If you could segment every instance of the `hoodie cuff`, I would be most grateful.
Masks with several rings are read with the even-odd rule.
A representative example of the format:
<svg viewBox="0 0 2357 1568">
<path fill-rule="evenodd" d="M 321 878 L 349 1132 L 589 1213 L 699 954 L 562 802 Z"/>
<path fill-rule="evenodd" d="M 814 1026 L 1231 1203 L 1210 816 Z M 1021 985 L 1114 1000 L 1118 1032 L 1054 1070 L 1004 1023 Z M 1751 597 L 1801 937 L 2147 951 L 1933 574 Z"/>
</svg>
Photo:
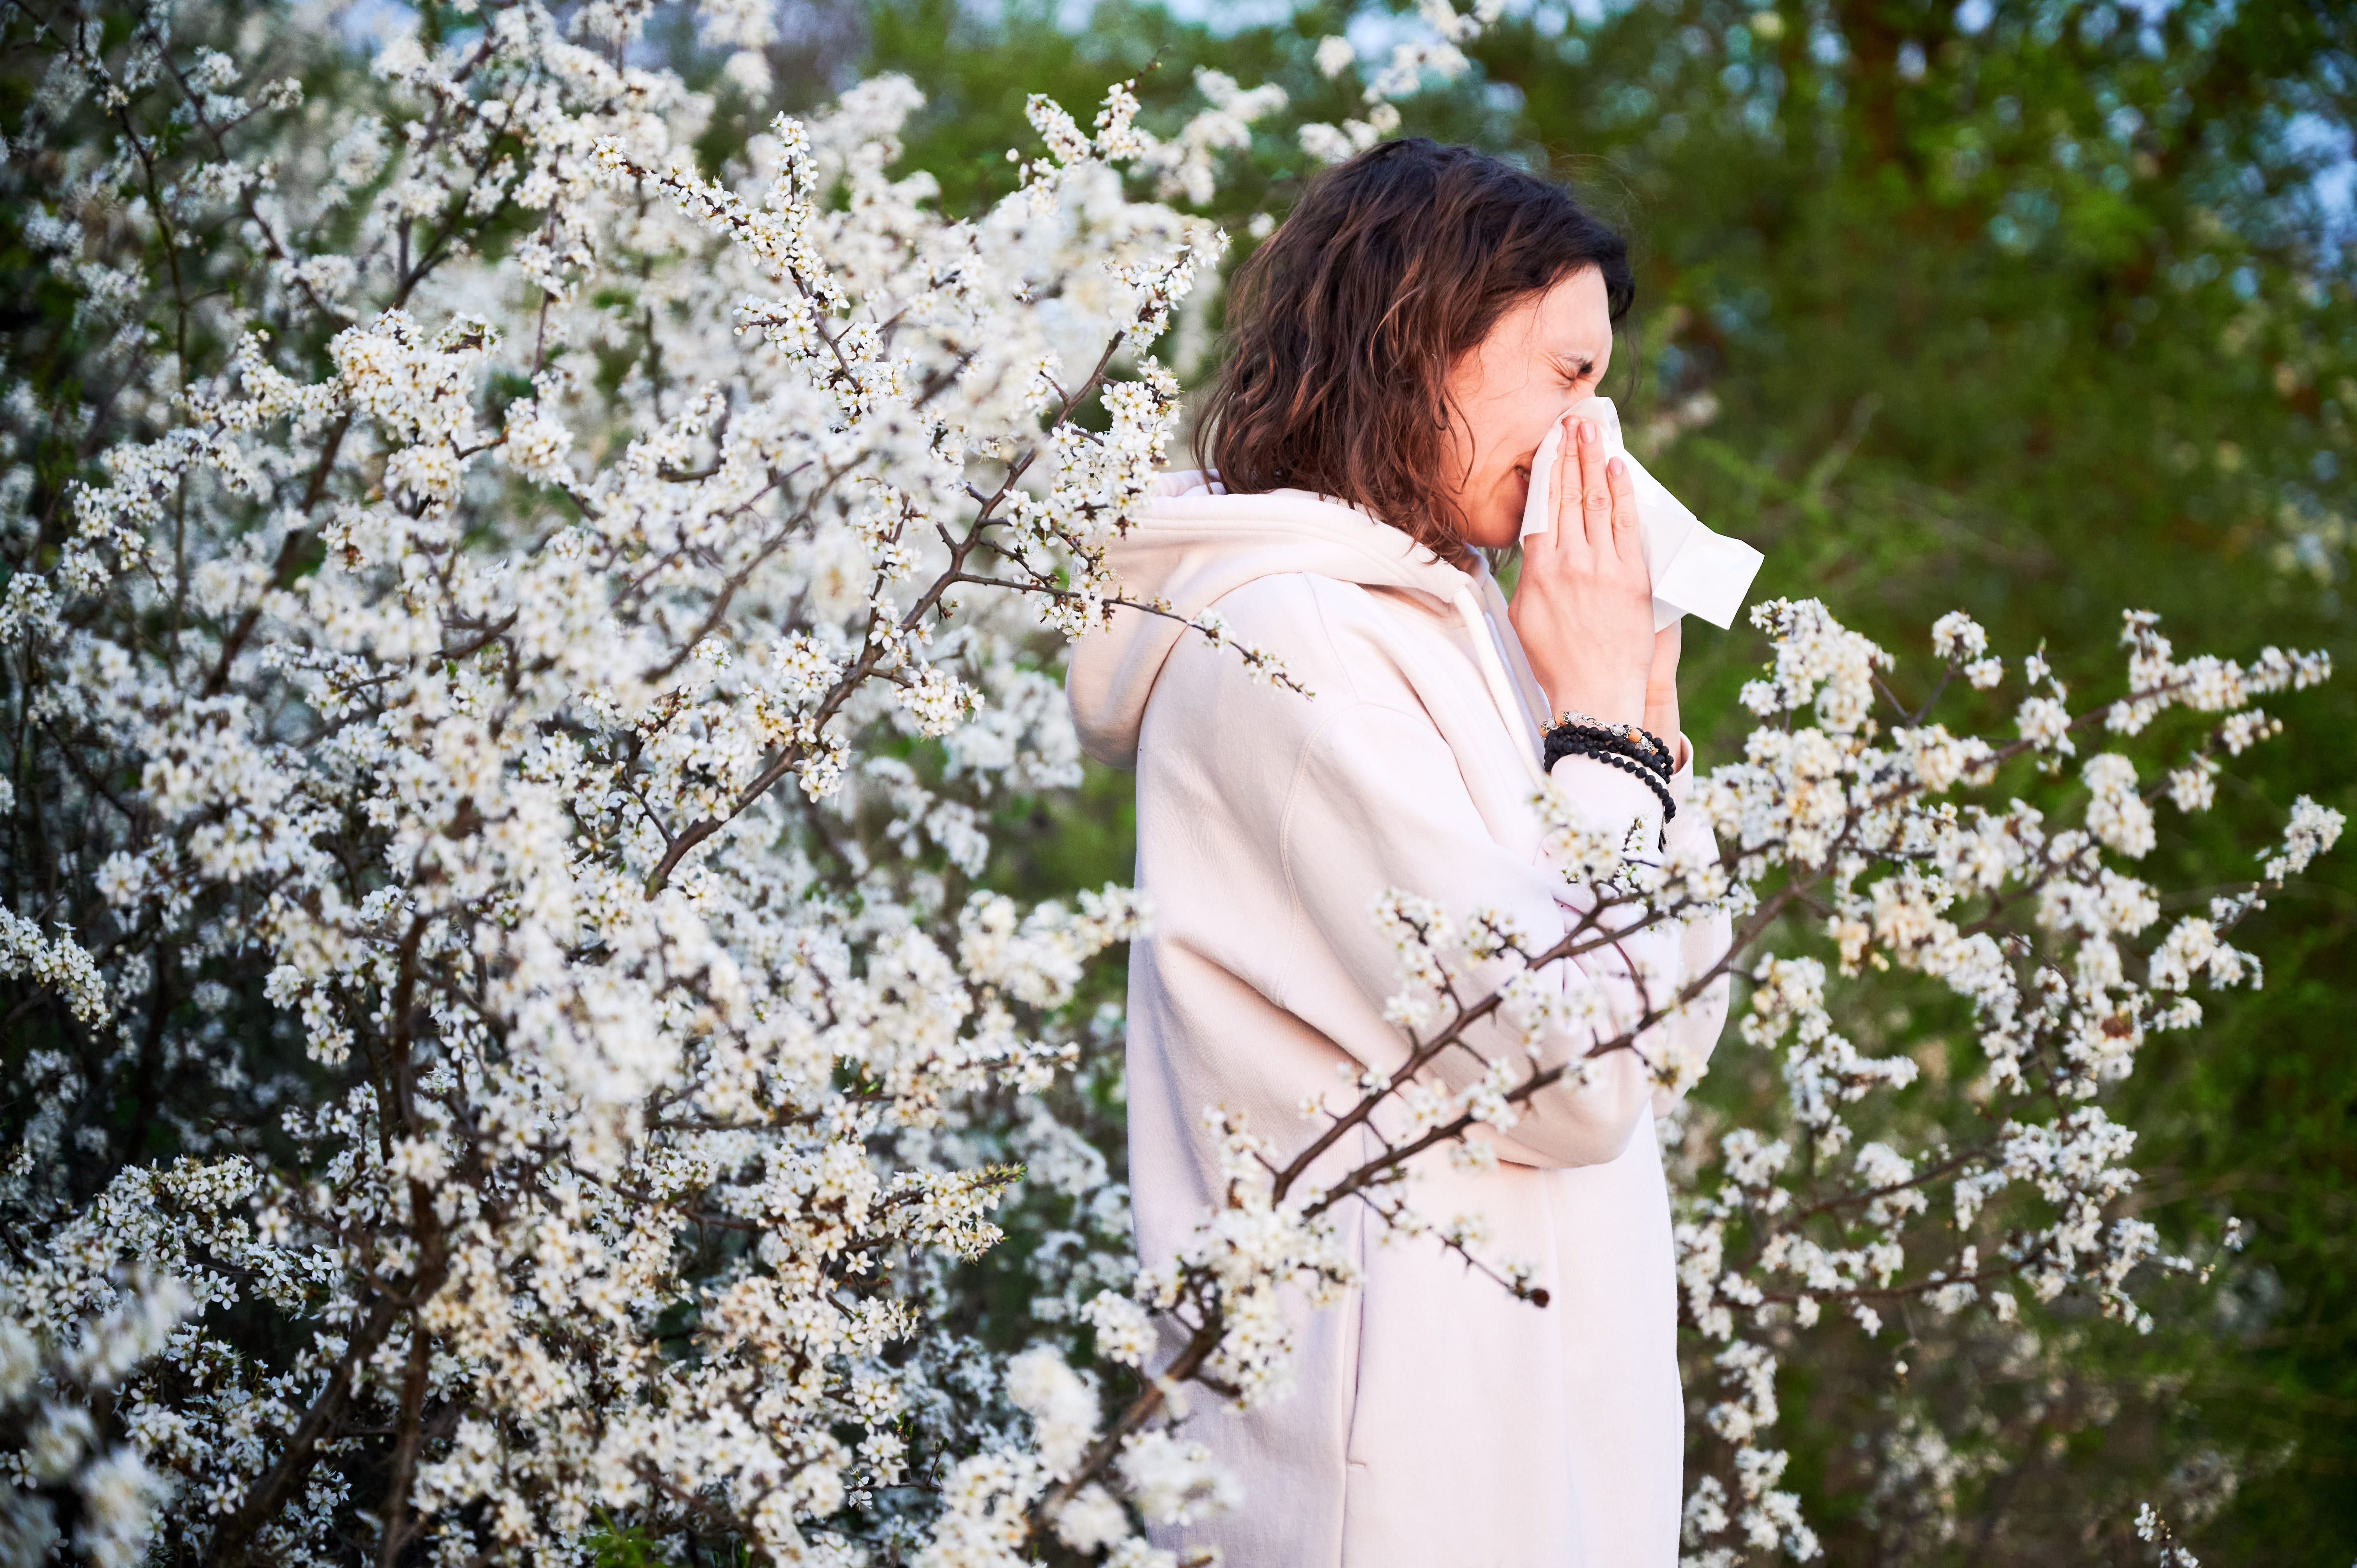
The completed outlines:
<svg viewBox="0 0 2357 1568">
<path fill-rule="evenodd" d="M 1615 825 L 1635 818 L 1657 834 L 1663 827 L 1661 800 L 1651 788 L 1631 774 L 1613 765 L 1585 757 L 1570 756 L 1558 760 L 1550 773 L 1553 779 L 1597 820 Z M 1689 737 L 1681 730 L 1674 740 L 1675 768 L 1668 783 L 1672 799 L 1680 808 L 1679 822 L 1686 821 L 1685 804 L 1691 792 L 1695 755 Z"/>
<path fill-rule="evenodd" d="M 1617 828 L 1633 819 L 1641 822 L 1649 847 L 1662 825 L 1663 811 L 1660 799 L 1649 786 L 1626 770 L 1588 757 L 1566 756 L 1558 759 L 1550 771 L 1551 778 L 1580 808 L 1593 828 Z"/>
</svg>

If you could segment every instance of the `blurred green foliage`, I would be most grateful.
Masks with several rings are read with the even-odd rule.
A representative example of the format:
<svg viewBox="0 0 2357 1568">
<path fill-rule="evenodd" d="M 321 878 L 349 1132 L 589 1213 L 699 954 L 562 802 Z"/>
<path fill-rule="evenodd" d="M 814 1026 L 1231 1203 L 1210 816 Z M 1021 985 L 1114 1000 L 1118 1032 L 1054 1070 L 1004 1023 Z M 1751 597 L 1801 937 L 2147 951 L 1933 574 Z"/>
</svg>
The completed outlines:
<svg viewBox="0 0 2357 1568">
<path fill-rule="evenodd" d="M 2281 708 L 2290 733 L 2238 768 L 2246 822 L 2308 792 L 2346 811 L 2357 805 L 2357 650 L 2346 596 L 2351 419 L 2357 417 L 2351 255 L 2315 190 L 2320 163 L 2345 153 L 2357 10 L 2317 5 L 2179 5 L 2148 26 L 2128 6 L 2000 6 L 1969 35 L 1945 7 L 1840 3 L 1817 11 L 1686 4 L 1641 7 L 1548 40 L 1534 27 L 1501 29 L 1480 51 L 1489 77 L 1523 92 L 1525 134 L 1557 160 L 1574 155 L 1625 196 L 1643 248 L 1641 410 L 1711 396 L 1717 414 L 1663 457 L 1689 503 L 1768 551 L 1760 592 L 1822 596 L 1841 617 L 1907 653 L 1943 608 L 1970 608 L 2010 654 L 2044 641 L 2067 676 L 2110 677 L 2116 611 L 2154 608 L 2179 644 L 2244 657 L 2267 642 L 2330 648 L 2343 679 Z M 2194 1514 L 2211 1476 L 2240 1483 L 2189 1536 L 2206 1559 L 2341 1564 L 2357 1550 L 2357 1308 L 2348 1237 L 2357 1187 L 2357 1059 L 2348 1048 L 2357 877 L 2345 853 L 2279 898 L 2249 944 L 2270 960 L 2267 988 L 2215 1004 L 2206 1030 L 2155 1042 L 2115 1112 L 2141 1132 L 2147 1215 L 2179 1236 L 2212 1230 L 2230 1209 L 2255 1229 L 2245 1272 L 2221 1293 L 2184 1292 L 2149 1339 L 2093 1330 L 2073 1348 L 2080 1377 L 1966 1499 L 1957 1562 L 2097 1554 L 2072 1534 L 2170 1483 Z M 1811 1468 L 1834 1562 L 1874 1560 L 1872 1531 L 1844 1534 L 1843 1453 L 1854 1411 L 1876 1396 L 1831 1365 L 1805 1393 Z M 2155 857 L 2179 886 L 2245 875 L 2216 831 L 2174 829 Z M 1703 633 L 1695 707 L 1729 740 L 1740 719 L 1720 700 L 1754 650 Z"/>
<path fill-rule="evenodd" d="M 2039 645 L 2083 693 L 2116 682 L 2118 611 L 2156 609 L 2179 646 L 2246 658 L 2266 643 L 2330 649 L 2343 677 L 2279 706 L 2288 735 L 2239 761 L 2220 809 L 2248 832 L 2303 792 L 2357 813 L 2357 644 L 2347 591 L 2357 352 L 2346 164 L 2357 102 L 2357 8 L 2323 0 L 2209 0 L 2172 5 L 1655 1 L 1574 20 L 1555 5 L 1517 12 L 1475 46 L 1476 72 L 1406 103 L 1407 131 L 1472 143 L 1562 173 L 1632 232 L 1641 286 L 1608 385 L 1633 428 L 1664 437 L 1653 467 L 1702 516 L 1768 552 L 1756 596 L 1813 596 L 1903 655 L 1921 656 L 1936 614 L 1968 608 L 2012 660 Z M 1795 1470 L 1834 1563 L 2145 1561 L 2124 1522 L 2146 1497 L 2174 1509 L 2187 1541 L 2209 1562 L 2344 1564 L 2357 1550 L 2357 854 L 2345 845 L 2245 930 L 2271 967 L 2264 991 L 2217 999 L 2205 1029 L 2150 1045 L 2115 1113 L 2142 1131 L 2143 1212 L 2181 1240 L 2242 1218 L 2253 1239 L 2231 1274 L 2157 1294 L 2155 1333 L 2064 1323 L 2036 1369 L 1991 1360 L 1895 1373 L 1888 1353 L 1815 1360 L 1785 1376 Z M 858 70 L 905 70 L 931 95 L 909 147 L 959 207 L 1012 186 L 1006 148 L 1030 146 L 1023 98 L 1044 91 L 1084 118 L 1110 82 L 1134 77 L 1152 115 L 1178 119 L 1198 67 L 1286 83 L 1299 116 L 1340 120 L 1357 105 L 1309 63 L 1317 41 L 1350 20 L 1342 7 L 1305 6 L 1281 25 L 1216 30 L 1145 5 L 1101 4 L 1080 24 L 1050 6 L 888 0 L 867 8 Z M 1077 797 L 1016 807 L 996 880 L 1035 894 L 1128 875 L 1130 814 L 1124 781 L 1098 773 Z M 1959 1384 L 2018 1419 L 1947 1437 L 1970 1462 L 1921 1486 L 1954 1491 L 1955 1533 L 1865 1503 L 1857 1445 L 1879 1440 L 1900 1397 L 1932 1410 Z M 1687 639 L 1688 728 L 1724 755 L 1746 726 L 1732 694 L 1761 656 L 1757 636 L 1695 627 Z M 1310 171 L 1296 146 L 1263 136 L 1213 210 L 1244 250 L 1253 214 L 1280 216 Z M 2223 827 L 2167 812 L 2153 874 L 2199 887 L 2251 874 Z M 1730 1113 L 1773 1084 L 1727 1052 L 1702 1099 Z"/>
</svg>

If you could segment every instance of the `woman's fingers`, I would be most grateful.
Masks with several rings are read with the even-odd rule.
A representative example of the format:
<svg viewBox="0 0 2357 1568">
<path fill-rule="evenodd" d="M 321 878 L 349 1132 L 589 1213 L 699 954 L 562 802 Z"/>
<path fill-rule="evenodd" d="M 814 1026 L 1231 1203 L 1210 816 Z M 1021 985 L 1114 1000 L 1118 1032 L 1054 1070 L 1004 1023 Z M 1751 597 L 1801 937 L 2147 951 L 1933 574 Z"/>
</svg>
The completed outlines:
<svg viewBox="0 0 2357 1568">
<path fill-rule="evenodd" d="M 1616 456 L 1606 464 L 1610 511 L 1610 542 L 1614 552 L 1623 559 L 1642 559 L 1643 545 L 1638 505 L 1634 493 L 1633 480 L 1623 459 Z"/>
<path fill-rule="evenodd" d="M 1613 498 L 1606 472 L 1606 460 L 1596 424 L 1583 419 L 1577 422 L 1581 515 L 1585 537 L 1591 549 L 1603 553 L 1612 549 Z"/>
<path fill-rule="evenodd" d="M 1550 494 L 1548 499 L 1551 528 L 1531 541 L 1551 556 L 1571 542 L 1580 526 L 1578 506 L 1579 491 L 1576 435 L 1570 416 L 1566 413 L 1557 421 L 1564 434 L 1549 473 Z"/>
</svg>

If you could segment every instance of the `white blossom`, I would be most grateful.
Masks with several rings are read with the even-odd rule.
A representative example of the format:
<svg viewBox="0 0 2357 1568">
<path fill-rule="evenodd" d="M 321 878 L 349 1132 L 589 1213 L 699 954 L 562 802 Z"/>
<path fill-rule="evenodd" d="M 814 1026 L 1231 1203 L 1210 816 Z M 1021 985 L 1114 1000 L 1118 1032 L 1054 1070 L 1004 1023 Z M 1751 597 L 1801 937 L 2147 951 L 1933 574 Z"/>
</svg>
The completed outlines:
<svg viewBox="0 0 2357 1568">
<path fill-rule="evenodd" d="M 1669 1017 L 1747 978 L 1742 1035 L 1785 1088 L 1771 1124 L 1696 1133 L 1676 1224 L 1678 1291 L 1716 1380 L 1684 1530 L 1698 1560 L 1820 1549 L 1784 1478 L 1775 1379 L 1792 1337 L 1881 1326 L 1899 1301 L 2008 1327 L 2066 1294 L 2135 1326 L 2142 1280 L 2181 1262 L 2132 1213 L 2134 1134 L 2104 1108 L 2147 1033 L 2199 1023 L 2194 990 L 2258 983 L 2233 926 L 2339 838 L 2341 815 L 2302 797 L 2254 884 L 2163 922 L 2163 890 L 2104 862 L 2152 848 L 2147 777 L 2186 811 L 2213 807 L 2213 774 L 2281 727 L 2255 701 L 2326 678 L 2320 654 L 2178 658 L 2148 615 L 2126 618 L 2125 691 L 2079 710 L 2032 653 L 2014 738 L 1894 706 L 1910 676 L 1815 600 L 1759 606 L 1771 662 L 1742 696 L 1760 725 L 1688 798 L 1714 843 L 1665 854 L 1550 787 L 1530 803 L 1574 949 L 1727 912 L 1763 940 L 1684 984 L 1570 983 L 1518 922 L 1402 888 L 1371 912 L 1398 952 L 1402 1064 L 1352 1064 L 1284 1135 L 1206 1106 L 1221 1189 L 1177 1256 L 1132 1256 L 1124 1190 L 1057 1107 L 1116 1092 L 1119 1016 L 1091 1014 L 1090 968 L 1153 918 L 1118 886 L 1029 905 L 990 886 L 1007 805 L 1080 778 L 1056 671 L 1061 644 L 1131 602 L 1109 559 L 1168 459 L 1184 389 L 1156 352 L 1214 285 L 1226 239 L 1200 217 L 1231 156 L 1273 134 L 1334 159 L 1398 130 L 1397 97 L 1458 71 L 1498 6 L 1428 0 L 1340 125 L 1284 124 L 1285 93 L 1204 70 L 1178 130 L 1152 135 L 1127 82 L 1087 118 L 1034 96 L 1011 195 L 957 212 L 900 156 L 918 87 L 884 76 L 756 134 L 718 178 L 695 158 L 716 100 L 644 59 L 645 6 L 600 0 L 561 16 L 527 4 L 387 39 L 332 102 L 305 102 L 298 81 L 339 79 L 350 40 L 308 13 L 251 52 L 203 5 L 44 36 L 59 102 L 10 130 L 11 167 L 75 170 L 26 231 L 95 338 L 84 368 L 124 387 L 36 555 L 11 555 L 0 620 L 32 736 L 0 789 L 25 842 L 55 832 L 59 902 L 0 910 L 0 962 L 33 1019 L 8 1089 L 21 1132 L 1 1156 L 0 1377 L 8 1552 L 144 1562 L 165 1529 L 196 1554 L 305 1565 L 375 1555 L 570 1563 L 607 1520 L 669 1542 L 722 1532 L 770 1561 L 1010 1564 L 1060 1548 L 1127 1568 L 1170 1568 L 1140 1527 L 1183 1529 L 1245 1498 L 1185 1427 L 1191 1400 L 1257 1408 L 1288 1397 L 1300 1313 L 1347 1303 L 1361 1279 L 1338 1208 L 1362 1204 L 1396 1245 L 1441 1247 L 1543 1311 L 1537 1266 L 1498 1255 L 1479 1208 L 1420 1214 L 1407 1155 L 1309 1175 L 1318 1144 L 1372 1122 L 1480 1176 L 1530 1098 L 1628 1050 L 1674 1095 L 1701 1070 L 1655 1046 Z M 1013 1230 L 1025 1235 L 1035 1344 L 996 1346 L 943 1306 Z M 1946 987 L 1964 1019 L 1947 1060 L 1891 1045 L 1857 998 L 1893 968 Z M 764 90 L 769 9 L 707 0 L 686 19 L 731 94 Z M 1987 688 L 2006 665 L 1961 613 L 1932 628 L 1939 661 Z M 157 1063 L 144 1143 L 120 1126 L 110 1078 Z M 1977 1142 L 1951 1142 L 1890 1106 L 1963 1095 Z M 1275 688 L 1299 685 L 1209 613 L 1192 629 Z M 2038 798 L 2014 798 L 2100 725 L 2117 743 Z M 2166 756 L 2153 721 L 2178 708 L 2208 727 Z M 186 310 L 189 361 L 148 329 Z M 1358 60 L 1329 38 L 1316 64 L 1338 79 Z"/>
</svg>

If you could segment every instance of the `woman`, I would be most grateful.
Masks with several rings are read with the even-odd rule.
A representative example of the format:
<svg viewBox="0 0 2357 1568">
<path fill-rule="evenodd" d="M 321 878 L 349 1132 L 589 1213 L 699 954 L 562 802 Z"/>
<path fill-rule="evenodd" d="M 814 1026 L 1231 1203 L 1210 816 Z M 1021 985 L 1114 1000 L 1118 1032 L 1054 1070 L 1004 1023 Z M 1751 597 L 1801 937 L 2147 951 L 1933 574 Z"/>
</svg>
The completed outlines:
<svg viewBox="0 0 2357 1568">
<path fill-rule="evenodd" d="M 1396 1067 L 1406 1042 L 1384 1016 L 1399 959 L 1372 913 L 1386 887 L 1434 898 L 1455 914 L 1501 908 L 1544 944 L 1569 927 L 1579 895 L 1549 863 L 1532 806 L 1548 718 L 1573 710 L 1675 737 L 1674 801 L 1692 772 L 1676 711 L 1677 627 L 1657 634 L 1630 481 L 1570 409 L 1601 382 L 1632 287 L 1623 242 L 1556 186 L 1473 152 L 1411 139 L 1380 145 L 1324 177 L 1241 272 L 1232 309 L 1232 350 L 1200 438 L 1220 479 L 1172 475 L 1114 557 L 1129 590 L 1192 616 L 1214 607 L 1237 639 L 1273 652 L 1310 696 L 1258 682 L 1234 654 L 1135 611 L 1075 647 L 1069 692 L 1090 753 L 1137 771 L 1138 879 L 1157 908 L 1152 936 L 1133 947 L 1128 1048 L 1132 1183 L 1141 1257 L 1168 1259 L 1221 1190 L 1203 1107 L 1228 1105 L 1265 1136 L 1297 1135 L 1302 1100 L 1335 1090 L 1338 1067 Z M 1635 1053 L 1600 1057 L 1587 1084 L 1543 1090 L 1483 1170 L 1426 1160 L 1412 1201 L 1432 1219 L 1480 1213 L 1492 1255 L 1534 1261 L 1551 1304 L 1522 1304 L 1427 1240 L 1385 1246 L 1383 1220 L 1360 1204 L 1336 1212 L 1361 1261 L 1362 1290 L 1340 1309 L 1302 1316 L 1295 1393 L 1249 1412 L 1202 1407 L 1187 1424 L 1243 1483 L 1242 1508 L 1177 1532 L 1164 1545 L 1218 1545 L 1227 1568 L 1671 1568 L 1676 1558 L 1682 1445 L 1671 1226 L 1655 1133 L 1657 1081 Z M 1602 953 L 1542 972 L 1550 985 L 1599 984 L 1627 1017 L 1637 1012 L 1631 965 L 1656 983 L 1706 972 L 1726 950 L 1724 920 L 1639 932 Z M 1551 777 L 1597 818 L 1660 827 L 1663 806 L 1635 773 L 1577 754 L 1555 762 Z M 1510 609 L 1479 553 L 1517 542 L 1535 452 L 1559 422 L 1567 425 L 1550 529 L 1530 539 Z M 1645 1057 L 1705 1058 L 1725 1017 L 1723 987 L 1644 1036 Z M 1550 1062 L 1585 1054 L 1594 1037 L 1567 1032 L 1544 1048 Z M 1669 843 L 1708 831 L 1684 811 L 1666 823 Z M 1342 1170 L 1376 1152 L 1365 1136 L 1333 1153 Z"/>
</svg>

